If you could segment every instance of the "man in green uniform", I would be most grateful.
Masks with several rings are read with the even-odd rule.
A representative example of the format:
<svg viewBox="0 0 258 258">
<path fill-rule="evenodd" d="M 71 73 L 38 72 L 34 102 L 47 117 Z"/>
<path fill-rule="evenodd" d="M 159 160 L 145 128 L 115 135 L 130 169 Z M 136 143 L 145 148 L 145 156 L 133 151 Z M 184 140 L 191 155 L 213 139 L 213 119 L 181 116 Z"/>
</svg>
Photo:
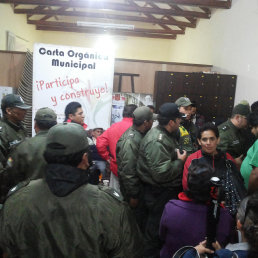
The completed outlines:
<svg viewBox="0 0 258 258">
<path fill-rule="evenodd" d="M 27 109 L 30 109 L 31 107 L 25 104 L 22 98 L 18 95 L 12 94 L 7 94 L 2 100 L 1 106 L 3 117 L 0 123 L 0 147 L 1 155 L 0 155 L 2 166 L 5 167 L 6 165 L 7 159 L 10 153 L 15 147 L 19 143 L 27 137 L 27 132 L 25 128 L 22 123 L 25 117 Z"/>
<path fill-rule="evenodd" d="M 133 113 L 133 126 L 128 129 L 121 137 L 117 143 L 116 150 L 117 161 L 118 169 L 118 175 L 120 186 L 120 190 L 125 200 L 129 203 L 130 207 L 134 209 L 138 225 L 142 228 L 144 218 L 142 212 L 142 186 L 139 178 L 136 172 L 136 168 L 139 152 L 140 143 L 144 135 L 151 129 L 153 122 L 153 114 L 149 107 L 142 106 L 144 107 L 138 107 Z"/>
<path fill-rule="evenodd" d="M 83 127 L 74 123 L 53 126 L 49 131 L 44 156 L 48 164 L 45 173 L 45 178 L 21 183 L 11 190 L 1 212 L 0 221 L 0 245 L 8 257 L 46 257 L 50 258 L 63 257 L 87 257 L 138 258 L 142 257 L 141 248 L 142 244 L 140 232 L 127 204 L 121 200 L 121 196 L 111 188 L 88 184 L 88 173 L 89 165 L 88 154 L 89 146 Z"/>
<path fill-rule="evenodd" d="M 197 149 L 197 129 L 196 127 L 191 120 L 192 110 L 192 103 L 189 98 L 185 97 L 180 97 L 180 98 L 176 100 L 175 104 L 179 107 L 179 111 L 185 115 L 182 119 L 179 129 L 180 134 L 180 138 L 179 142 L 180 148 L 186 150 L 188 155 L 189 155 L 196 151 Z"/>
<path fill-rule="evenodd" d="M 178 149 L 178 144 L 176 140 L 176 133 L 178 130 L 181 120 L 181 115 L 176 104 L 172 103 L 165 103 L 160 107 L 158 117 L 159 125 L 151 129 L 142 140 L 140 145 L 139 156 L 137 164 L 137 172 L 143 184 L 144 190 L 143 196 L 145 204 L 147 208 L 146 224 L 144 238 L 144 257 L 159 257 L 159 253 L 161 245 L 158 233 L 159 231 L 159 223 L 165 205 L 171 198 L 176 198 L 182 187 L 181 183 L 182 177 L 183 165 L 187 155 L 185 150 L 181 155 Z"/>
<path fill-rule="evenodd" d="M 46 143 L 46 139 L 48 131 L 51 127 L 57 124 L 56 120 L 57 118 L 56 113 L 51 109 L 46 107 L 38 110 L 36 113 L 34 121 L 34 129 L 36 133 L 36 137 L 26 139 L 18 145 L 8 158 L 7 167 L 4 178 L 6 188 L 10 188 L 13 186 L 26 179 L 37 179 L 43 177 L 44 171 L 46 164 L 43 154 L 45 150 Z"/>
<path fill-rule="evenodd" d="M 220 142 L 218 148 L 225 152 L 229 152 L 228 153 L 235 158 L 237 165 L 240 166 L 245 155 L 247 151 L 250 146 L 246 146 L 246 138 L 245 129 L 248 125 L 247 118 L 250 113 L 250 109 L 247 105 L 239 104 L 233 108 L 232 117 L 225 122 L 218 126 L 220 137 Z"/>
</svg>

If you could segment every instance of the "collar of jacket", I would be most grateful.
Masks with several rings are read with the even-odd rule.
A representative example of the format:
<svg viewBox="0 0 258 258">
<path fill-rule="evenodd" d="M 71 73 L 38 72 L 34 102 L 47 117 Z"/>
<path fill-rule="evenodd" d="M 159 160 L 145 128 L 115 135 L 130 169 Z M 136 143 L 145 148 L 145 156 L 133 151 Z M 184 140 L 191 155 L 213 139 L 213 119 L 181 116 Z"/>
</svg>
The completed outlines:
<svg viewBox="0 0 258 258">
<path fill-rule="evenodd" d="M 230 119 L 228 119 L 228 123 L 229 127 L 233 129 L 233 130 L 237 132 L 241 131 L 241 129 L 237 127 L 232 123 Z"/>
<path fill-rule="evenodd" d="M 157 127 L 160 131 L 164 132 L 167 136 L 171 137 L 176 136 L 177 131 L 175 131 L 171 133 L 167 131 L 165 127 L 158 125 Z"/>
<path fill-rule="evenodd" d="M 3 117 L 3 121 L 6 123 L 16 131 L 19 131 L 20 129 L 24 130 L 24 125 L 23 127 L 22 123 L 20 123 L 16 124 L 10 121 L 5 117 Z"/>
<path fill-rule="evenodd" d="M 225 158 L 226 155 L 223 153 L 225 152 L 223 152 L 219 149 L 217 149 L 217 153 L 218 152 L 215 156 L 214 154 L 214 157 L 211 155 L 207 153 L 202 150 L 201 151 L 202 155 L 211 159 L 215 158 L 213 159 L 217 160 L 223 158 L 221 157 Z"/>
<path fill-rule="evenodd" d="M 133 126 L 131 128 L 135 131 L 136 131 L 142 135 L 145 135 L 147 133 L 143 133 L 138 130 L 137 129 L 135 125 L 131 125 Z M 129 129 L 130 129 L 130 128 L 129 127 Z"/>
<path fill-rule="evenodd" d="M 41 136 L 45 135 L 46 136 L 48 132 L 48 130 L 41 130 L 34 136 Z"/>
<path fill-rule="evenodd" d="M 59 197 L 63 197 L 69 194 L 81 186 L 87 183 L 88 181 L 89 174 L 87 170 L 83 170 L 78 168 L 67 165 L 59 164 L 48 164 L 47 166 L 45 176 L 46 174 L 46 181 L 49 187 L 49 188 L 53 194 Z"/>
</svg>

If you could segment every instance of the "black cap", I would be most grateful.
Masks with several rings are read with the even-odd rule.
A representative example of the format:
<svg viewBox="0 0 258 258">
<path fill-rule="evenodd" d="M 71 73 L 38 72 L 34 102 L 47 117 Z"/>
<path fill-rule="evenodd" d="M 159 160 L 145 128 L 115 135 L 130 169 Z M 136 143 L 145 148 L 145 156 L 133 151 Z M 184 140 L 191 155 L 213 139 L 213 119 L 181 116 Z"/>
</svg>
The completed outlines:
<svg viewBox="0 0 258 258">
<path fill-rule="evenodd" d="M 181 118 L 182 116 L 182 114 L 180 113 L 177 105 L 173 103 L 164 103 L 159 109 L 159 115 L 163 117 L 170 118 L 170 119 Z"/>
<path fill-rule="evenodd" d="M 7 94 L 7 95 L 3 97 L 1 105 L 2 108 L 15 107 L 22 109 L 26 109 L 26 110 L 31 108 L 31 106 L 26 105 L 23 100 L 21 96 L 13 94 Z"/>
</svg>

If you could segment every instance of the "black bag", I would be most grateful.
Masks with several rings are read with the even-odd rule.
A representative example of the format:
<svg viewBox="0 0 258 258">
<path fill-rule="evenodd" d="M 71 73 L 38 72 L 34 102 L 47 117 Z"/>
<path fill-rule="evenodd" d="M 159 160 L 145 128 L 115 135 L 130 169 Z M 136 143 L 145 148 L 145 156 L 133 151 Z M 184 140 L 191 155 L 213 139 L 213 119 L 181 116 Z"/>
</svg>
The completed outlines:
<svg viewBox="0 0 258 258">
<path fill-rule="evenodd" d="M 230 211 L 231 215 L 235 215 L 237 212 L 238 207 L 241 200 L 245 198 L 247 194 L 247 192 L 244 185 L 244 181 L 240 173 L 236 168 L 232 168 L 232 166 L 229 160 L 225 157 L 226 167 L 226 171 L 224 171 L 222 181 L 223 188 L 224 192 L 225 204 L 226 208 Z"/>
</svg>

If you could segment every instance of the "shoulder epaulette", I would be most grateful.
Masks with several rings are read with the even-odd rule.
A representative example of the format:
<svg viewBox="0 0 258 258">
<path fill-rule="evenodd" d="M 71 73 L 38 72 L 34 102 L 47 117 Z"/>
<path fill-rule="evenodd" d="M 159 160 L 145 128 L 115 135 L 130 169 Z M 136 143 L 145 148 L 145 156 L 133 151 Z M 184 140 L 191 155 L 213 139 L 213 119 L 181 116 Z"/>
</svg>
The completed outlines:
<svg viewBox="0 0 258 258">
<path fill-rule="evenodd" d="M 6 199 L 10 197 L 12 195 L 17 192 L 21 189 L 26 186 L 30 183 L 30 179 L 28 179 L 26 180 L 21 182 L 17 184 L 17 185 L 10 189 L 7 195 Z"/>
<path fill-rule="evenodd" d="M 100 190 L 105 192 L 110 195 L 114 198 L 120 201 L 123 201 L 123 196 L 114 189 L 109 187 L 103 186 L 99 186 L 99 188 Z"/>
</svg>

